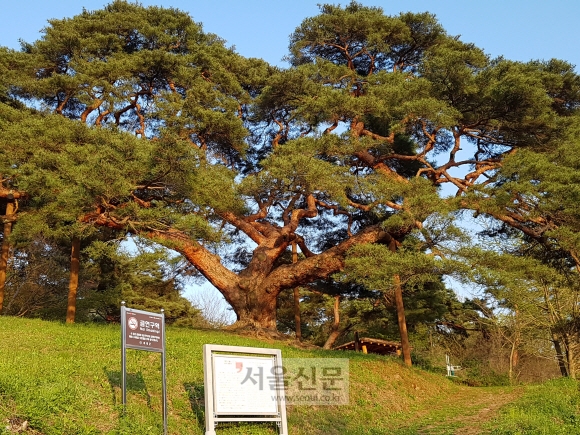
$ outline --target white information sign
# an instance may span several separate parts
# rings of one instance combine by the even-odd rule
[[[217,415],[224,414],[231,414],[235,415],[248,414],[278,415],[278,410],[276,394],[274,357],[258,357],[238,356],[213,354],[214,376],[214,395],[215,407],[214,411]]]
[[[277,349],[272,349],[206,344],[203,347],[204,369],[205,413],[206,435],[216,435],[216,426],[222,422],[274,422],[278,427],[280,435],[288,435],[288,428],[286,414],[285,391],[281,351]]]

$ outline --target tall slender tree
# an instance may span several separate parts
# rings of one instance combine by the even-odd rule
[[[12,221],[15,210],[14,201],[13,199],[9,199],[6,203],[3,230],[2,246],[0,256],[0,315],[2,311],[5,292],[6,278],[7,268],[10,251],[10,242],[9,238],[12,230]]]
[[[66,323],[74,323],[75,321],[76,308],[77,294],[79,282],[80,258],[81,241],[79,237],[73,237],[72,243],[70,268],[69,289],[67,303]]]

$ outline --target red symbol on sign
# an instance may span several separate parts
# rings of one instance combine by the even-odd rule
[[[130,317],[128,320],[128,325],[131,330],[134,330],[138,328],[138,320],[134,317]]]
[[[236,362],[236,369],[238,373],[242,370],[243,366],[243,363],[241,362]]]

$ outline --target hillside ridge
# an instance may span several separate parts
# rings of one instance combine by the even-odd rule
[[[26,422],[27,427],[19,433],[50,435],[76,434],[156,434],[162,432],[160,356],[156,353],[127,350],[128,389],[126,414],[122,414],[120,380],[121,360],[120,325],[79,324],[71,325],[34,319],[0,317],[0,420],[13,431]],[[350,383],[349,404],[340,406],[287,406],[290,435],[417,433],[429,433],[447,426],[455,428],[470,427],[492,418],[501,404],[514,400],[519,393],[507,388],[475,388],[458,385],[443,375],[405,366],[396,358],[350,352],[307,349],[272,340],[265,341],[224,332],[168,327],[166,333],[168,408],[169,434],[204,434],[202,345],[206,343],[281,349],[283,358],[348,358]],[[219,428],[218,434],[275,434],[274,428],[258,424],[245,424]],[[470,434],[474,432],[453,432]]]

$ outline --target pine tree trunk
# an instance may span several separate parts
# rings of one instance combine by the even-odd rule
[[[14,212],[14,202],[8,201],[6,207],[6,220],[3,227],[3,240],[0,258],[0,315],[3,308],[3,302],[4,300],[8,261],[10,249],[9,238],[11,232],[12,226],[12,222],[10,218]]]
[[[301,329],[301,323],[300,302],[299,287],[295,287],[293,290],[294,308],[295,332],[296,339],[300,341],[302,340]],[[296,242],[292,242],[292,253],[293,263],[297,263],[297,249]]]
[[[402,292],[402,288],[400,282],[400,277],[396,274],[394,278],[395,280],[395,299],[397,311],[397,315],[398,323],[401,339],[402,350],[403,356],[404,361],[407,366],[412,366],[412,363],[410,349],[410,345],[406,323],[403,299]]]
[[[226,300],[229,302],[237,316],[237,321],[229,328],[234,329],[245,329],[247,328],[259,330],[264,330],[265,333],[273,334],[277,333],[276,313],[277,303],[276,295],[271,294],[260,288],[258,289],[254,288],[242,293],[234,299],[226,297]]]
[[[331,349],[334,344],[341,334],[342,332],[339,327],[340,321],[340,314],[339,310],[340,300],[340,296],[336,295],[334,302],[334,318],[332,327],[331,332],[328,338],[323,346],[323,349]]]
[[[576,380],[576,347],[574,337],[569,336],[566,332],[564,337],[564,341],[566,346],[566,350],[567,362],[569,377]]]
[[[564,351],[566,347],[566,343],[563,341],[563,337],[559,334],[552,328],[551,328],[550,332],[555,351],[558,364],[561,373],[563,377],[571,376],[567,366],[566,358],[564,354]],[[544,287],[544,299],[548,312],[550,319],[551,325],[555,325],[559,322],[555,314],[555,310],[553,309],[547,287]]]
[[[565,359],[559,339],[556,333],[552,331],[552,341],[554,345],[554,348],[556,352],[556,356],[558,363],[559,368],[561,373],[563,377],[568,377],[569,375],[567,368]]]
[[[294,310],[295,331],[295,335],[296,339],[300,341],[302,340],[301,329],[301,323],[300,300],[300,294],[299,287],[295,287],[293,290]]]
[[[519,353],[518,351],[520,343],[520,332],[519,327],[520,317],[520,313],[517,305],[516,304],[514,312],[515,326],[515,330],[513,338],[511,341],[511,346],[509,360],[509,376],[510,384],[513,384],[514,379],[514,375],[515,369],[518,363],[519,357]]]
[[[76,305],[79,278],[80,262],[80,238],[74,237],[72,242],[69,286],[67,310],[66,323],[75,323]]]
[[[404,361],[407,366],[412,366],[411,354],[405,315],[404,305],[403,301],[402,288],[399,275],[394,275],[395,287],[394,293],[397,312],[397,317],[401,340],[402,352]],[[396,252],[396,245],[393,239],[389,245],[391,252]]]
[[[517,352],[515,340],[512,344],[510,351],[508,377],[509,377],[510,385],[513,384],[513,376],[515,364],[515,362],[517,358]]]

